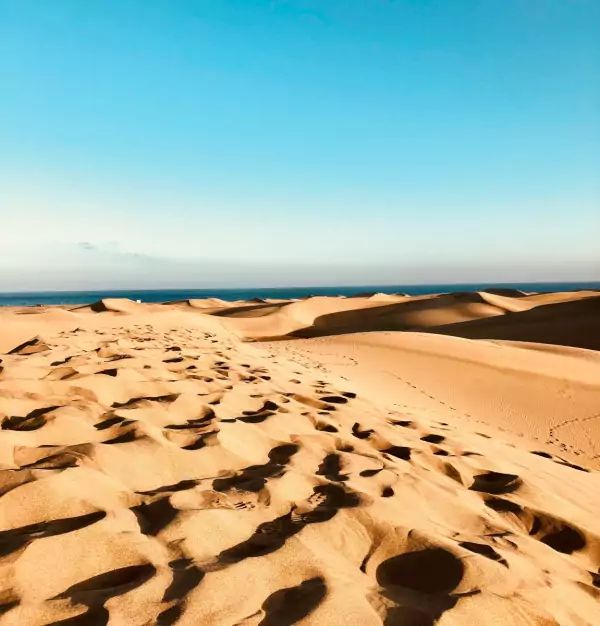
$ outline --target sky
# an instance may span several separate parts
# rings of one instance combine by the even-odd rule
[[[0,290],[223,287],[600,280],[600,2],[594,0],[175,0],[0,0]]]

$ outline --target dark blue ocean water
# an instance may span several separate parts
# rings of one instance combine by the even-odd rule
[[[145,302],[161,302],[191,298],[217,297],[229,301],[254,298],[298,298],[314,295],[352,295],[377,292],[396,293],[400,292],[415,295],[430,293],[472,291],[482,290],[487,288],[504,289],[519,289],[525,291],[566,291],[584,289],[600,289],[600,281],[590,282],[536,283],[494,283],[410,285],[367,285],[355,286],[256,288],[222,289],[181,289],[159,290],[110,290],[94,291],[0,292],[0,306],[21,306],[41,304],[87,304],[107,297],[128,298]]]

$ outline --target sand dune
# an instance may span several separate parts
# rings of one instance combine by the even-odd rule
[[[235,307],[221,309],[213,314],[226,318],[228,327],[246,339],[272,339],[288,337],[316,337],[370,331],[425,331],[474,338],[519,340],[596,349],[600,349],[600,293],[591,291],[558,294],[504,295],[498,293],[476,292],[409,297],[401,296],[338,298],[324,297],[312,298],[298,302],[282,303],[275,306],[239,304]]]
[[[598,294],[547,297],[489,292],[418,297],[374,295],[351,298],[313,298],[292,302],[191,302],[151,305],[108,299],[84,308],[0,309],[0,625],[89,624],[225,624],[245,626],[296,624],[385,625],[556,624],[574,626],[600,624],[600,479],[597,423],[600,419],[600,353],[576,347],[593,330]],[[506,325],[527,342],[474,340],[406,329],[434,331],[471,326],[475,333],[501,333]],[[270,343],[255,343],[266,336],[279,339]]]
[[[227,320],[226,324],[228,328],[237,332],[245,338],[264,339],[264,338],[290,335],[301,329],[310,328],[321,318],[328,315],[335,315],[354,310],[362,311],[366,309],[380,307],[380,300],[369,297],[362,297],[350,298],[316,296],[297,301],[284,302],[276,304],[243,304],[213,313]],[[406,300],[404,296],[392,297],[399,301]]]
[[[572,461],[600,468],[600,352],[540,344],[479,341],[421,333],[370,332],[268,344],[271,350],[316,369],[342,376],[360,391],[406,410],[428,414],[439,419],[449,415],[460,423],[488,428],[492,435],[499,435],[519,445],[546,450],[556,454],[568,454]]]
[[[451,323],[437,326],[434,332],[455,335],[468,338],[501,339],[547,343],[600,350],[600,294],[580,299],[538,304],[533,308],[508,314],[500,318],[484,318],[461,323]]]

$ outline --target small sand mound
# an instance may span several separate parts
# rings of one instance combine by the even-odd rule
[[[193,308],[202,309],[221,308],[230,306],[230,303],[228,301],[218,298],[204,298],[202,299],[188,299],[184,301],[187,305]]]
[[[29,355],[47,351],[51,348],[39,337],[35,337],[32,339],[28,340],[12,349],[7,353],[11,355],[15,354],[22,355]]]
[[[106,312],[129,313],[135,312],[139,308],[139,303],[138,303],[126,298],[104,298],[90,305],[89,306],[92,311],[97,312]]]

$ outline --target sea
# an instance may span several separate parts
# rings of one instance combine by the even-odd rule
[[[60,291],[12,292],[0,292],[0,306],[21,306],[70,304],[74,305],[91,303],[103,298],[127,298],[144,302],[167,302],[195,298],[199,299],[213,297],[231,301],[259,298],[291,299],[312,296],[349,296],[382,292],[387,293],[402,293],[412,295],[420,295],[430,293],[441,293],[475,291],[490,289],[516,289],[528,292],[574,291],[587,289],[600,290],[600,281],[586,282],[522,283],[474,283],[452,284],[392,285],[363,285],[349,286],[230,288],[133,290]]]

